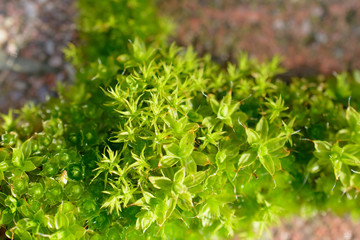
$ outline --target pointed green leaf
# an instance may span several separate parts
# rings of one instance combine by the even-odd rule
[[[27,172],[32,171],[36,169],[36,167],[33,163],[33,162],[29,160],[24,162],[24,166],[21,168],[22,170]]]
[[[180,159],[173,156],[163,156],[160,161],[160,162],[159,166],[162,167],[171,167],[176,164],[179,160]]]
[[[251,145],[255,143],[259,143],[261,138],[260,137],[258,133],[254,130],[249,128],[246,128],[247,142]]]
[[[14,150],[13,148],[12,161],[13,165],[20,168],[23,167],[24,163],[24,155],[21,149],[15,148]]]
[[[173,182],[177,184],[183,184],[183,183],[185,179],[185,169],[184,167],[182,168],[178,171],[175,173]]]
[[[167,155],[175,158],[179,158],[181,157],[180,154],[180,149],[178,145],[174,143],[170,143],[172,144],[164,145],[165,152],[166,150]]]
[[[28,231],[18,228],[14,230],[16,231],[15,232],[17,236],[18,236],[20,240],[33,240],[33,239]]]
[[[191,155],[196,164],[200,166],[205,166],[209,164],[210,163],[209,159],[206,154],[202,153],[204,152],[197,151],[193,151]]]
[[[205,180],[206,176],[206,172],[204,171],[198,171],[193,175],[189,175],[185,177],[184,184],[185,185],[189,188],[194,187],[200,184]]]
[[[187,158],[183,158],[182,161],[183,163],[183,167],[184,165],[187,173],[187,174],[191,175],[195,174],[197,170],[197,166],[195,162],[192,158],[193,157],[189,157]]]
[[[334,162],[334,171],[336,179],[339,179],[339,177],[341,182],[345,187],[349,187],[350,186],[351,174],[348,166],[344,164],[340,161],[339,160]]]
[[[180,157],[182,157],[182,158],[190,156],[193,150],[194,146],[195,133],[191,131],[181,138],[179,148]]]
[[[319,159],[323,158],[328,159],[330,154],[331,154],[331,150],[332,146],[331,144],[325,141],[313,141],[313,144],[314,142],[316,152],[313,154]]]
[[[82,239],[82,238],[85,234],[86,233],[86,229],[77,224],[72,224],[68,229],[69,231],[72,235],[74,239],[74,240],[77,239]]]
[[[165,177],[159,177],[151,176],[150,178],[149,176],[149,180],[153,185],[154,187],[159,189],[168,190],[170,189],[172,185],[172,181],[169,178]]]
[[[353,186],[357,188],[359,191],[360,187],[360,174],[354,174],[352,175],[351,176],[351,180],[350,178],[351,184],[351,186]]]
[[[346,111],[346,119],[349,125],[352,129],[355,129],[360,126],[360,114],[353,108],[349,106]]]
[[[25,159],[29,158],[32,152],[32,145],[31,138],[27,140],[23,143],[22,142],[21,149],[22,153],[23,151],[24,157]]]
[[[268,134],[269,130],[269,125],[267,119],[264,117],[262,117],[259,121],[256,126],[256,132],[259,132],[262,138],[266,138]]]
[[[69,221],[65,214],[61,213],[61,211],[58,211],[55,215],[55,227],[56,229],[60,229],[64,227],[68,227],[69,225]]]
[[[274,175],[275,171],[275,167],[274,162],[271,156],[267,154],[268,155],[261,156],[263,155],[259,155],[259,159],[261,163],[264,167],[270,174],[270,175]]]
[[[269,153],[275,152],[284,148],[286,141],[287,143],[287,138],[285,137],[278,137],[270,139],[263,144],[267,149]]]
[[[247,167],[248,166],[252,164],[257,158],[257,153],[252,151],[248,151],[250,152],[246,152],[242,154],[241,155],[239,159],[238,164],[239,168]]]
[[[188,210],[194,207],[192,200],[192,197],[190,193],[189,192],[185,192],[180,195],[180,199],[179,199],[183,204],[186,209],[187,210]]]
[[[215,95],[211,94],[209,94],[207,98],[210,103],[210,105],[214,113],[217,114],[219,110],[219,103],[216,98]]]
[[[342,159],[341,157],[342,162],[348,165],[352,166],[356,166],[360,167],[360,159],[357,157],[352,155],[345,152],[342,155]]]
[[[136,224],[136,229],[141,230],[143,231],[141,232],[145,232],[151,225],[156,219],[156,215],[153,212],[149,211],[143,210],[136,215],[137,219]]]

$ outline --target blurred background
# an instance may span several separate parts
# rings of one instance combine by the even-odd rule
[[[240,51],[245,51],[253,58],[264,61],[276,55],[282,56],[283,65],[288,71],[280,77],[287,80],[293,77],[314,77],[320,74],[330,77],[334,72],[349,71],[360,68],[360,0],[290,0],[286,1],[274,0],[157,0],[160,13],[172,18],[176,27],[171,40],[183,46],[193,45],[199,55],[210,53],[214,61],[226,67],[226,61],[235,61]],[[52,91],[58,82],[72,82],[75,74],[73,67],[64,60],[62,49],[70,42],[76,43],[77,37],[75,26],[76,12],[73,0],[0,0],[0,112],[7,112],[10,107],[15,108],[21,107],[28,101],[39,102],[44,101],[47,95],[53,95]],[[360,224],[352,222],[348,216],[338,217],[328,214],[318,215],[308,220],[294,218],[283,220],[279,227],[273,228],[263,239],[337,239],[360,239]]]
[[[74,72],[72,67],[64,61],[64,56],[61,50],[71,41],[76,41],[75,26],[74,21],[76,13],[73,0],[0,0],[0,112],[7,112],[8,107],[17,108],[23,106],[27,101],[40,102],[45,100],[46,96],[52,94],[52,90],[56,85],[56,81],[64,82],[73,78]]]
[[[328,75],[336,72],[360,68],[360,0],[290,0],[286,1],[280,0],[169,0],[160,3],[163,13],[168,14],[174,18],[177,26],[173,40],[182,45],[192,44],[200,54],[211,53],[215,61],[222,63],[236,60],[239,49],[248,52],[250,56],[263,61],[277,55],[283,56],[283,66],[289,70],[289,75],[307,77],[322,74]]]

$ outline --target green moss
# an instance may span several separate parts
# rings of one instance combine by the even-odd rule
[[[358,216],[359,203],[355,200],[360,186],[358,174],[360,165],[360,114],[354,109],[359,107],[359,73],[338,75],[326,80],[295,79],[287,85],[275,77],[282,70],[277,59],[261,65],[242,55],[237,64],[229,64],[228,69],[222,69],[207,58],[198,58],[191,48],[185,49],[165,43],[168,28],[163,19],[158,18],[150,1],[101,1],[79,0],[80,17],[78,23],[82,44],[77,47],[69,46],[65,52],[77,68],[77,80],[73,86],[59,86],[58,96],[39,106],[29,105],[1,117],[0,175],[1,183],[0,206],[1,214],[0,223],[10,237],[17,239],[142,239],[207,239],[211,236],[226,238],[235,234],[245,239],[261,235],[265,228],[278,222],[279,217],[330,209],[339,214],[350,211],[353,216]],[[339,85],[348,86],[343,90],[339,90]]]

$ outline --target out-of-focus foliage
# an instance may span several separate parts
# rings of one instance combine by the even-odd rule
[[[9,238],[22,239],[208,239],[212,236],[226,238],[235,235],[245,238],[260,236],[265,229],[278,221],[279,217],[291,214],[311,214],[316,211],[329,209],[339,214],[350,212],[357,217],[360,208],[356,197],[360,188],[360,120],[359,109],[360,81],[359,72],[337,75],[330,79],[295,79],[288,84],[276,79],[276,75],[282,72],[277,58],[268,63],[260,64],[241,55],[237,64],[229,64],[225,70],[210,61],[210,57],[198,58],[191,48],[185,49],[165,44],[166,22],[155,15],[155,10],[149,1],[100,1],[80,0],[79,28],[84,44],[77,47],[71,46],[65,51],[78,69],[77,82],[72,86],[59,88],[59,95],[40,106],[29,105],[1,117],[0,177],[1,181],[0,208],[0,223]]]

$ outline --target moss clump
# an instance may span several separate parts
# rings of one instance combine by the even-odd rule
[[[317,80],[295,79],[287,85],[275,77],[282,71],[276,58],[269,63],[259,64],[242,55],[237,64],[229,64],[227,69],[222,69],[210,60],[209,56],[198,58],[191,48],[185,50],[173,44],[169,46],[164,42],[166,30],[149,1],[101,1],[79,0],[80,13],[79,26],[83,42],[79,47],[71,46],[65,51],[79,71],[74,86],[59,87],[58,96],[39,106],[29,105],[1,117],[0,173],[1,183],[0,206],[1,212],[0,223],[9,238],[24,239],[207,239],[211,236],[226,238],[233,235],[251,238],[276,222],[278,217],[293,213],[321,211],[330,209],[340,214],[350,211],[358,215],[359,204],[356,198],[360,185],[360,116],[355,109],[359,107],[359,73],[338,75],[325,81]]]

